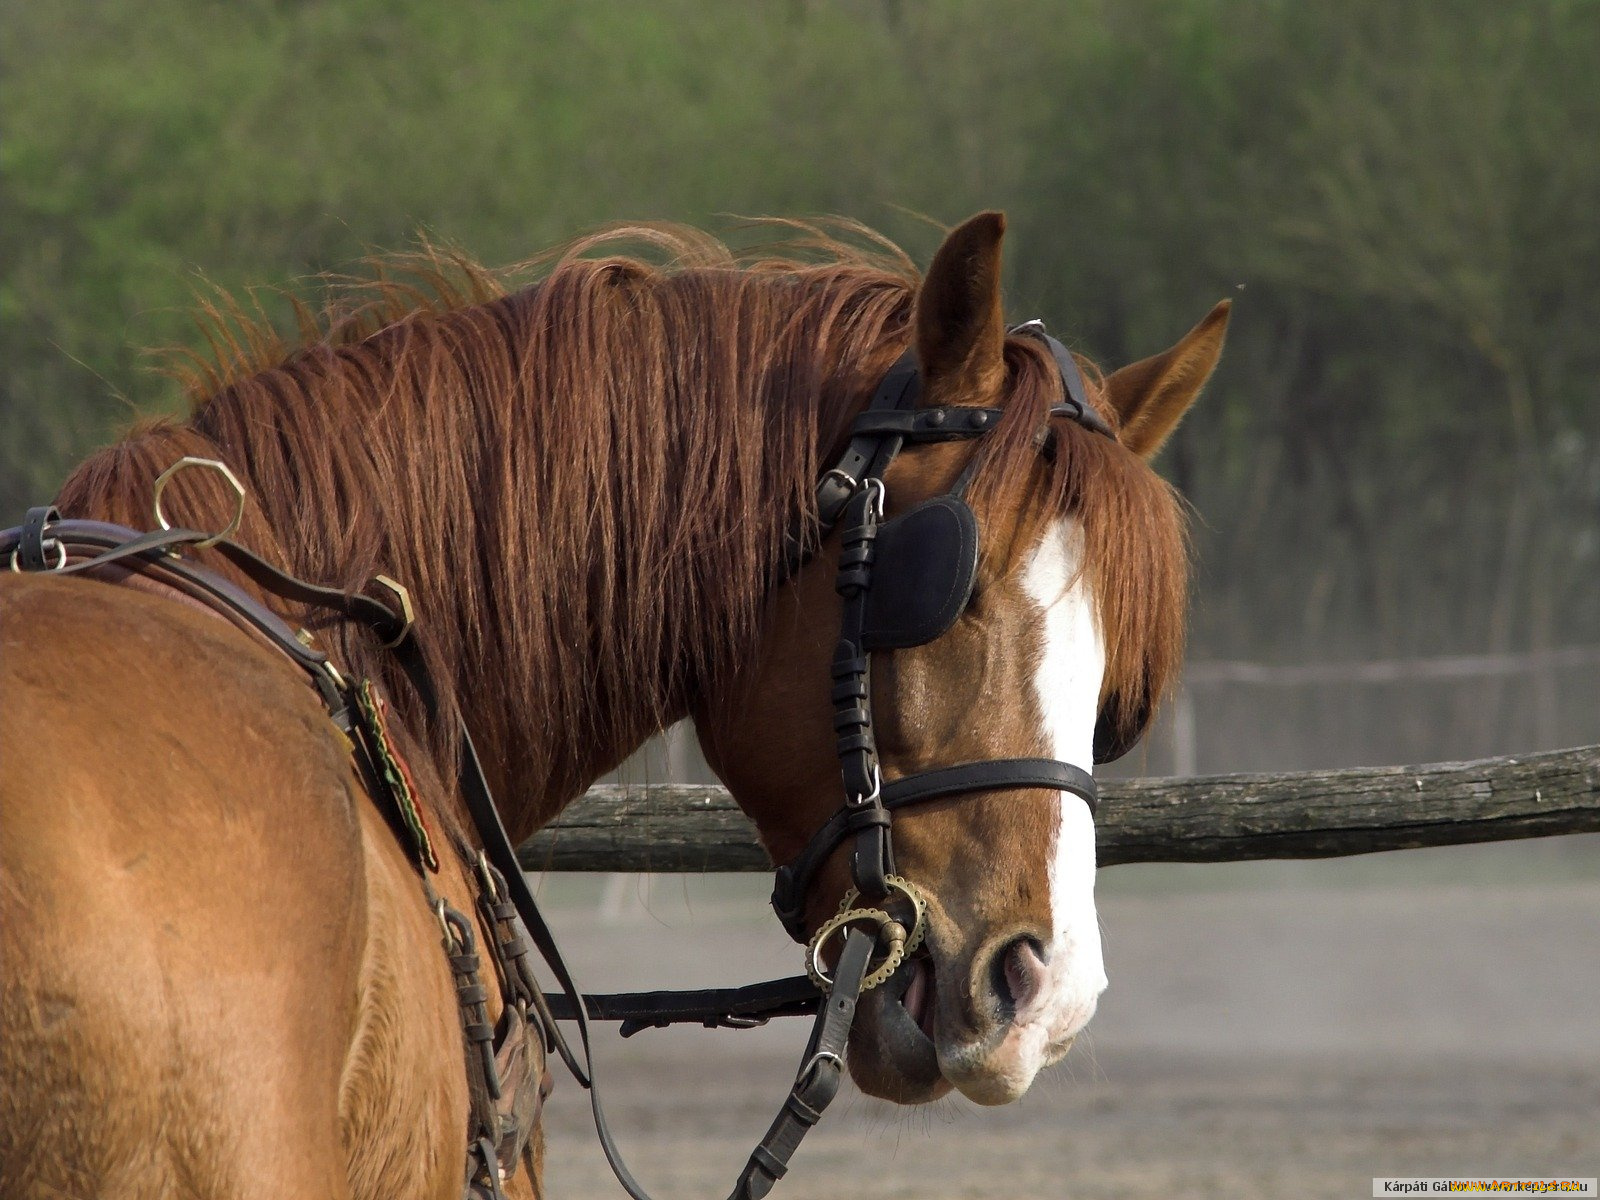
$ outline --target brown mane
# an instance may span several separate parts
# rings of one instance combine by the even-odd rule
[[[785,224],[786,244],[757,258],[677,225],[626,226],[583,239],[513,272],[491,272],[456,254],[432,251],[373,262],[369,281],[337,288],[337,302],[319,317],[300,305],[298,341],[224,303],[209,306],[213,360],[193,363],[191,416],[148,423],[81,465],[60,493],[64,512],[148,526],[151,479],[183,453],[224,458],[245,481],[251,504],[240,538],[302,576],[356,589],[383,572],[412,588],[434,672],[470,719],[497,786],[546,803],[514,814],[520,837],[655,729],[683,714],[698,689],[717,688],[748,652],[785,529],[813,504],[812,484],[853,411],[907,341],[917,276],[902,253],[858,227]],[[1033,438],[1053,391],[1052,368],[1030,343],[1008,348],[1016,390],[977,487],[980,500],[1041,514],[1079,507],[1109,651],[1107,692],[1163,691],[1180,653],[1184,586],[1181,520],[1172,492],[1134,455],[1075,426],[1065,429],[1041,490]],[[190,525],[221,526],[228,509],[216,483],[193,471],[175,483],[168,506]],[[332,654],[356,673],[388,677],[386,660],[365,635],[327,628]],[[448,732],[434,730],[440,754],[451,752]]]

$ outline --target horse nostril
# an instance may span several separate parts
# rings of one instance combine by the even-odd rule
[[[1005,1019],[1011,1019],[1037,995],[1042,985],[1045,971],[1043,948],[1039,939],[1031,935],[1020,935],[1000,947],[991,960],[989,974],[991,987]]]

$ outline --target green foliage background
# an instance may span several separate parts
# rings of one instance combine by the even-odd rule
[[[173,386],[148,371],[137,347],[196,338],[183,313],[199,276],[227,286],[283,282],[431,232],[492,261],[512,261],[609,218],[840,213],[863,218],[925,258],[938,233],[911,212],[951,223],[984,206],[1009,211],[1011,313],[1039,315],[1109,366],[1164,348],[1223,295],[1238,299],[1230,348],[1211,391],[1163,459],[1200,514],[1197,636],[1202,652],[1296,657],[1537,646],[1596,638],[1600,280],[1600,4],[1487,0],[1076,0],[1072,3],[747,0],[499,4],[478,0],[355,0],[351,2],[112,0],[11,6],[4,21],[0,170],[0,514],[48,495],[71,463],[139,412],[175,405]]]

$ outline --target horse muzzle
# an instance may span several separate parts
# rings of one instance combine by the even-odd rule
[[[1034,932],[1013,930],[986,939],[971,953],[947,955],[931,948],[910,959],[881,987],[863,997],[851,1043],[850,1072],[864,1092],[902,1104],[926,1103],[955,1089],[977,1104],[998,1105],[1015,1101],[1029,1088],[1039,1071],[1063,1058],[1092,1016],[1106,981],[1097,946],[1075,946],[1067,938],[1043,939]]]

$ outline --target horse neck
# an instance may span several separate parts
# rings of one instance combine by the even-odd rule
[[[606,398],[613,419],[593,429],[575,464],[571,448],[548,444],[535,472],[538,510],[529,544],[532,555],[546,555],[525,611],[545,628],[542,676],[517,676],[514,664],[489,692],[538,697],[525,711],[543,715],[544,725],[505,716],[505,707],[468,716],[487,731],[506,770],[502,785],[523,801],[501,804],[519,834],[531,833],[666,726],[685,716],[699,693],[723,687],[753,649],[759,616],[787,535],[810,501],[819,463],[862,398],[862,384],[894,351],[877,352],[866,371],[849,366],[812,338],[798,337],[775,358],[756,353],[708,372],[703,365],[720,352],[709,317],[693,350],[683,352],[650,392],[621,390]]]
[[[872,320],[842,319],[810,292],[814,320],[770,301],[765,316],[732,333],[679,298],[680,323],[668,340],[643,338],[623,320],[575,322],[557,316],[597,301],[558,293],[560,278],[482,306],[393,327],[352,347],[314,347],[203,402],[188,422],[159,422],[82,465],[61,492],[65,512],[148,527],[152,479],[183,454],[223,459],[245,480],[250,495],[239,539],[303,577],[360,591],[382,572],[411,589],[422,643],[449,710],[471,728],[512,833],[528,834],[659,730],[685,714],[697,690],[719,686],[752,646],[760,605],[787,531],[807,503],[819,460],[891,350],[880,345],[884,316],[905,309],[889,287]],[[381,680],[418,737],[425,737],[393,663],[364,631],[333,625],[319,632],[331,655],[352,672]],[[179,475],[166,497],[179,522],[221,528],[231,511],[230,497],[207,471]],[[430,742],[440,756],[454,753],[450,720]]]

